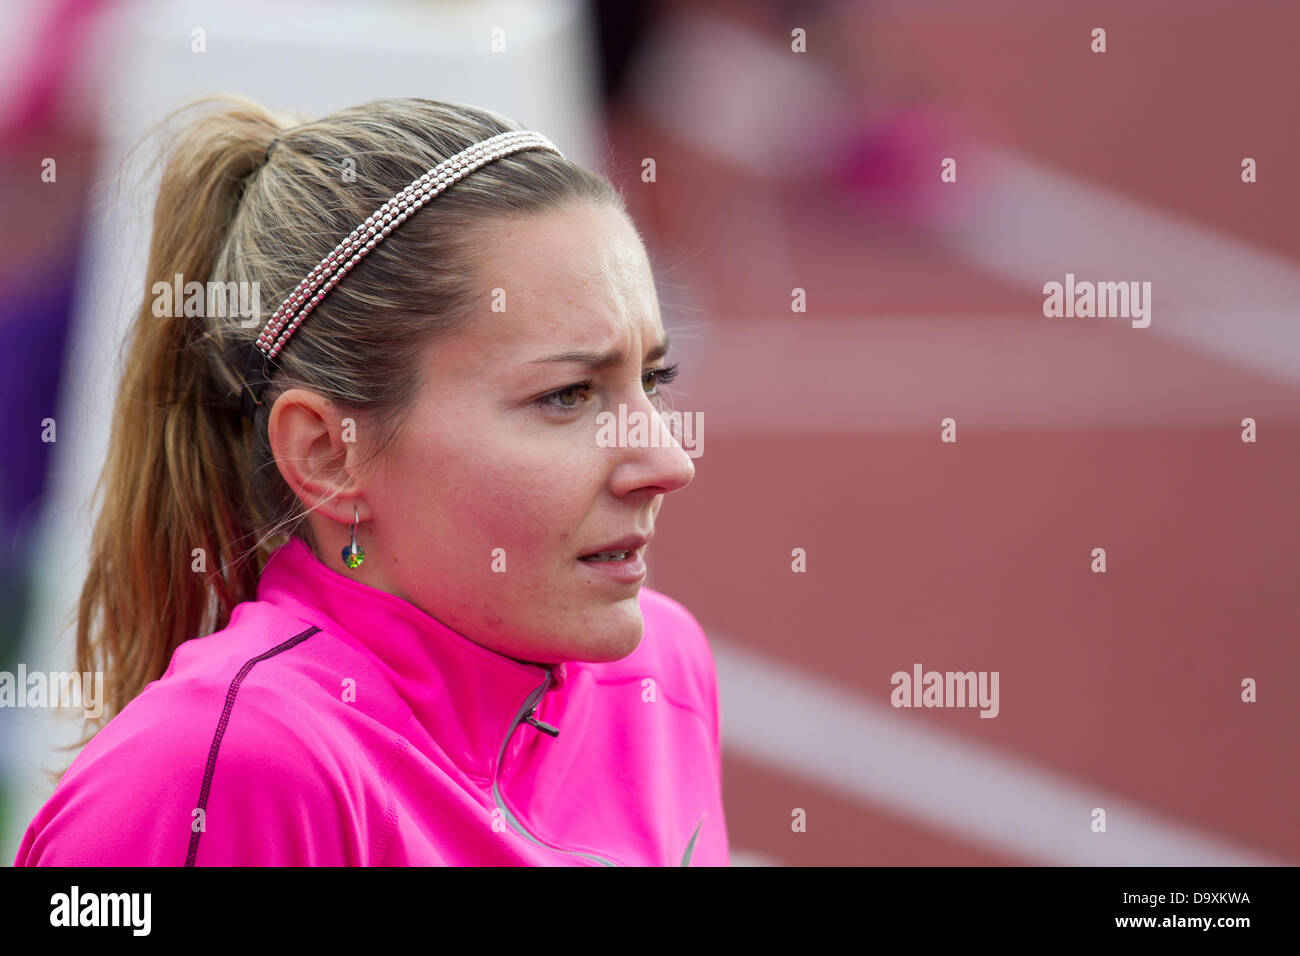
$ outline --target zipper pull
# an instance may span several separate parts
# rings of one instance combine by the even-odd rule
[[[559,729],[551,725],[536,718],[531,713],[524,718],[526,722],[532,725],[537,729],[553,737],[557,737],[559,733]]]

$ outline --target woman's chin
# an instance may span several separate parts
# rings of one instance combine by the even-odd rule
[[[570,648],[572,656],[568,659],[596,663],[620,660],[634,652],[640,644],[644,629],[644,623],[638,606],[630,613],[597,615],[587,618],[580,629],[583,633],[577,645]]]

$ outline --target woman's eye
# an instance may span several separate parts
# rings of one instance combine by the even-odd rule
[[[643,382],[653,387],[647,390],[647,394],[658,395],[658,384],[669,384],[677,376],[679,363],[675,363],[670,366],[648,371]]]
[[[538,399],[537,403],[545,408],[571,410],[580,406],[579,396],[585,397],[595,390],[596,384],[593,380],[585,380],[551,392]],[[647,394],[655,397],[659,395],[658,386],[672,381],[678,374],[678,364],[664,368],[652,369],[646,372],[643,377],[643,385]]]
[[[589,380],[574,384],[547,394],[538,400],[539,404],[549,408],[571,409],[577,407],[576,392],[589,393],[596,384],[592,381]],[[575,402],[561,401],[557,403],[552,399],[560,398],[574,394]]]

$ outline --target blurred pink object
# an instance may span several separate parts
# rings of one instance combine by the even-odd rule
[[[73,74],[86,60],[84,48],[94,30],[96,15],[110,7],[114,0],[64,0],[51,6],[40,14],[30,41],[25,44],[26,59],[12,74],[13,89],[6,91],[4,113],[0,117],[0,137],[13,138],[28,134],[50,123],[59,105],[59,96],[70,83]]]
[[[950,110],[930,105],[917,105],[889,112],[878,120],[846,132],[839,141],[831,169],[833,183],[844,191],[853,206],[864,215],[924,228],[946,225],[963,217],[965,206],[961,181],[961,146],[971,141],[968,124]],[[949,156],[957,161],[958,182],[941,182],[942,161]]]

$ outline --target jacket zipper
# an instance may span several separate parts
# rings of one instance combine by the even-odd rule
[[[557,852],[578,856],[596,861],[605,866],[617,866],[618,864],[595,855],[561,848],[545,842],[530,833],[504,804],[499,791],[498,780],[505,751],[518,725],[525,720],[537,728],[553,736],[558,736],[559,730],[532,717],[537,705],[549,686],[552,674],[548,671],[542,684],[530,694],[511,724],[500,748],[492,785],[493,796],[497,806],[503,813],[508,823],[519,833],[533,842]]]
[[[499,752],[492,784],[493,795],[496,805],[503,813],[508,823],[519,833],[535,843],[555,851],[594,860],[606,866],[617,866],[618,864],[595,855],[564,849],[542,841],[527,830],[519,820],[505,806],[498,787],[498,779],[506,748],[520,722],[526,722],[553,737],[558,737],[559,729],[534,717],[533,713],[550,684],[552,674],[548,671],[541,686],[533,691],[524,703],[508,730]],[[695,844],[706,815],[702,814],[684,854],[680,866],[689,867]]]
[[[683,867],[689,867],[695,844],[706,815],[707,811],[701,815],[701,817],[684,853],[682,861],[680,865]]]

